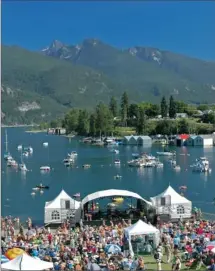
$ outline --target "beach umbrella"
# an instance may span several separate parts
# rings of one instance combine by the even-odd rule
[[[1,256],[1,264],[8,262],[9,260],[6,256],[2,255]]]
[[[113,254],[117,253],[120,253],[121,252],[121,248],[117,245],[113,244],[110,244],[105,247],[105,252],[108,253],[115,253]]]
[[[12,260],[18,256],[24,254],[25,254],[27,253],[23,250],[19,248],[14,248],[7,250],[5,254],[6,257],[10,260]]]

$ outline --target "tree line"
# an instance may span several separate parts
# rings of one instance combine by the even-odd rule
[[[190,126],[186,119],[175,121],[176,115],[178,113],[185,113],[189,116],[192,116],[197,113],[199,108],[192,105],[189,105],[181,101],[175,101],[171,95],[168,102],[164,96],[161,100],[160,105],[146,102],[138,103],[130,103],[127,93],[124,91],[119,102],[114,96],[110,98],[109,105],[99,101],[94,110],[90,110],[74,108],[67,112],[62,120],[55,120],[50,123],[51,127],[56,128],[54,127],[61,126],[67,129],[67,133],[74,133],[85,136],[87,135],[94,136],[117,134],[117,127],[133,127],[137,134],[168,134],[196,132],[194,125]],[[215,124],[215,118],[213,114],[203,121]],[[153,123],[152,119],[157,118],[160,114],[161,120]],[[201,133],[206,133],[211,131],[202,131],[206,128],[203,127]]]

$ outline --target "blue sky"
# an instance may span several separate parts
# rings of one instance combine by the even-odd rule
[[[96,2],[90,1],[86,2],[82,1],[78,2],[69,1],[65,2],[61,1],[42,1],[8,2],[5,0],[2,4],[2,43],[17,45],[33,50],[38,50],[50,44],[52,40],[57,39],[70,44],[75,44],[79,43],[86,38],[97,38],[115,46],[122,48],[129,47],[137,45],[142,46],[151,46],[209,60],[215,60],[215,2],[200,2],[196,1],[190,2],[174,2],[176,1],[158,2],[154,1],[148,2],[129,2],[125,1],[117,2]]]

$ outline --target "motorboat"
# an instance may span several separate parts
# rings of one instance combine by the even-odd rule
[[[182,168],[178,165],[174,165],[173,168],[175,171],[180,171],[181,169]]]
[[[40,184],[41,185],[37,185],[36,188],[41,189],[49,189],[49,186],[44,185]]]
[[[148,154],[145,153],[141,154],[141,157],[148,161],[152,161],[156,160],[156,157],[151,155],[152,154]]]
[[[193,172],[208,172],[210,173],[212,171],[210,167],[209,166],[209,162],[207,158],[205,157],[201,157],[198,159],[196,159],[196,163],[191,166],[193,168]]]
[[[169,162],[172,166],[176,166],[176,160],[172,159],[170,159]]]
[[[118,154],[119,154],[119,150],[114,149],[110,151],[113,153]]]
[[[155,166],[155,162],[153,161],[147,161],[146,163],[145,161],[144,167],[154,167]]]
[[[21,151],[22,149],[22,145],[18,145],[17,148],[18,151]]]
[[[34,196],[37,194],[34,192],[32,192],[31,195]]]
[[[158,161],[155,163],[155,167],[159,168],[163,168],[164,164],[162,162]]]
[[[52,169],[48,166],[42,166],[41,165],[40,170],[46,172],[48,172]]]
[[[74,158],[70,156],[70,157],[67,158],[63,160],[63,163],[66,164],[71,164],[75,162]]]
[[[175,152],[171,152],[166,151],[162,152],[157,152],[157,155],[162,156],[174,156],[177,154]]]
[[[11,160],[10,158],[7,162],[7,166],[10,167],[18,167],[18,163],[12,158]]]
[[[24,172],[25,170],[25,172],[28,171],[28,170],[25,164],[23,163],[19,165],[19,169]]]
[[[121,163],[119,159],[117,159],[113,162],[115,163],[113,164],[120,165],[120,163]]]
[[[91,168],[91,165],[89,164],[84,164],[82,167],[86,169],[89,168]]]
[[[29,154],[33,154],[33,149],[30,145],[27,150],[28,150]]]
[[[25,157],[28,157],[29,156],[29,152],[28,151],[24,151],[22,155]]]
[[[37,187],[31,189],[34,191],[38,191],[40,189]]]
[[[139,153],[132,153],[132,157],[136,159],[139,158]]]
[[[11,160],[14,158],[9,154],[11,153],[5,153],[4,156],[4,158],[6,161]]]
[[[114,179],[121,179],[123,177],[117,174],[118,175],[114,176]]]
[[[43,145],[44,147],[48,147],[48,142],[44,142]]]
[[[78,153],[76,151],[72,151],[71,153],[67,155],[67,156],[72,158],[77,157]]]
[[[128,165],[131,167],[143,167],[145,165],[145,161],[142,159],[133,159],[135,160],[128,161]]]

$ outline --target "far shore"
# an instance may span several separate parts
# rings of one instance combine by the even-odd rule
[[[43,130],[39,129],[37,130],[28,130],[24,132],[29,133],[42,133],[47,132],[47,129],[41,129]]]

